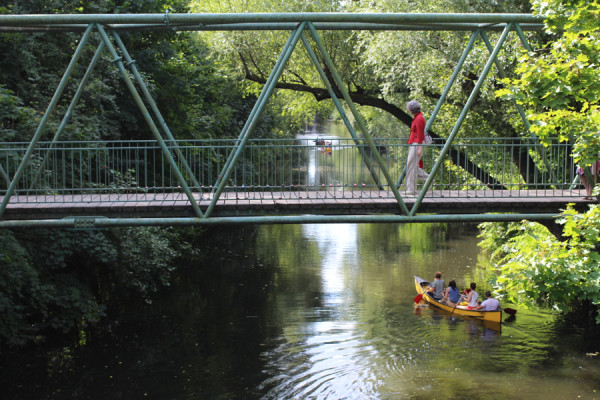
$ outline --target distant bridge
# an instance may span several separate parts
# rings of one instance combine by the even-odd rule
[[[467,221],[535,219],[550,220],[569,202],[585,208],[581,186],[576,181],[569,146],[558,144],[543,148],[535,138],[458,139],[458,132],[486,77],[494,64],[502,77],[502,69],[496,57],[511,32],[516,34],[526,49],[530,47],[523,32],[543,30],[543,19],[529,14],[354,14],[350,13],[164,14],[24,15],[0,15],[0,32],[19,34],[34,32],[82,32],[76,51],[30,143],[0,143],[0,196],[0,227],[56,226],[86,228],[135,225],[172,225],[226,223],[375,222]],[[452,130],[425,151],[425,169],[432,172],[417,196],[406,196],[401,185],[407,149],[404,139],[378,139],[371,136],[322,42],[319,32],[325,30],[449,30],[465,32],[471,36],[425,128],[429,131],[476,40],[482,40],[490,54]],[[256,103],[237,139],[210,142],[177,140],[170,131],[120,36],[123,32],[161,30],[207,30],[275,30],[291,32]],[[299,138],[289,142],[251,140],[252,132],[291,55],[299,41],[303,44],[348,130],[349,139],[335,138],[332,143],[318,144],[318,138]],[[108,51],[155,139],[147,142],[60,142],[60,136],[102,52]],[[85,49],[95,37],[99,45],[50,143],[40,142],[52,114]],[[516,105],[527,131],[530,126],[521,107]],[[349,109],[355,122],[351,124],[345,110]],[[495,33],[496,45],[491,44],[489,33]]]

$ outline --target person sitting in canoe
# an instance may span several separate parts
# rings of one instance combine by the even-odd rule
[[[473,309],[478,306],[478,293],[475,291],[476,287],[476,283],[471,281],[470,285],[470,289],[472,289],[467,293],[466,300],[467,304],[468,302],[468,309]]]
[[[444,286],[444,280],[441,279],[442,274],[439,271],[435,273],[435,278],[433,282],[429,287],[427,293],[429,296],[438,301],[439,301],[443,298]]]
[[[441,302],[453,307],[460,301],[461,296],[454,278],[449,281],[449,285],[444,292],[443,298],[442,298]]]
[[[475,307],[476,310],[480,310],[482,309],[485,311],[495,311],[500,310],[500,302],[492,297],[492,293],[488,290],[485,292],[486,298],[482,303]]]

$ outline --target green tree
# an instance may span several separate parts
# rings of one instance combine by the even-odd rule
[[[506,80],[507,88],[498,92],[499,96],[514,99],[524,106],[532,123],[532,130],[547,145],[556,137],[561,141],[573,143],[575,160],[584,165],[595,164],[600,150],[599,115],[598,108],[600,97],[600,35],[600,5],[598,1],[557,0],[545,1],[536,0],[532,2],[535,13],[545,16],[546,34],[553,40],[540,50],[523,54],[516,70],[518,77]],[[501,274],[498,280],[499,287],[513,297],[520,295],[519,300],[533,302],[546,301],[561,312],[593,309],[596,313],[596,322],[600,324],[597,310],[600,303],[600,275],[599,236],[600,222],[598,206],[594,205],[586,212],[581,214],[570,208],[565,211],[560,221],[564,226],[563,232],[564,240],[558,240],[540,227],[527,222],[505,230],[486,226],[484,245],[489,248],[502,243],[498,264]]]
[[[595,204],[588,212],[580,214],[570,208],[564,212],[560,222],[564,225],[564,240],[559,240],[542,225],[526,221],[519,223],[486,223],[481,226],[483,230],[481,246],[488,250],[492,256],[492,264],[498,268],[499,273],[496,283],[498,291],[504,294],[507,300],[524,305],[548,305],[562,313],[573,312],[588,316],[595,315],[596,324],[600,324],[600,316],[597,312],[600,301],[600,257],[599,251],[600,217],[600,210]]]
[[[171,130],[176,138],[236,137],[253,101],[253,97],[245,97],[235,81],[221,71],[221,67],[208,53],[205,45],[199,36],[184,32],[158,31],[154,32],[121,32],[120,36],[139,69]],[[0,34],[0,84],[4,86],[0,99],[2,103],[10,102],[37,112],[27,118],[18,118],[13,114],[0,114],[0,122],[11,127],[5,139],[25,142],[31,138],[77,46],[82,33],[48,32],[38,33],[22,32]],[[69,140],[153,139],[151,132],[132,98],[108,52],[105,50],[60,139]],[[97,13],[163,13],[167,11],[181,13],[188,12],[188,2],[180,0],[143,0],[107,2],[75,1],[18,1],[0,3],[0,12],[12,14]],[[44,133],[43,140],[51,139],[99,42],[99,36],[94,32]],[[260,135],[267,135],[274,121],[273,114],[266,113],[271,117],[257,129]],[[6,97],[4,89],[15,98]]]
[[[529,118],[532,122],[532,130],[545,144],[558,135],[560,140],[574,143],[574,158],[585,166],[592,164],[597,160],[600,149],[600,114],[598,109],[600,98],[600,23],[598,17],[600,13],[600,5],[599,1],[580,0],[570,1],[560,0],[544,1],[536,0],[532,2],[535,13],[545,17],[546,32],[553,40],[540,50],[523,54],[516,69],[517,79],[506,79],[507,88],[499,91],[499,95],[506,98],[512,98],[527,108]]]
[[[38,338],[65,336],[75,339],[109,312],[119,310],[123,304],[140,303],[151,303],[153,297],[160,288],[170,285],[170,275],[176,265],[175,261],[188,246],[177,233],[169,229],[161,229],[154,227],[145,227],[100,231],[81,231],[46,229],[17,231],[0,230],[0,345],[20,346]]]
[[[362,107],[361,111],[379,137],[407,137],[412,118],[403,105],[410,99],[419,98],[425,111],[431,112],[440,96],[469,38],[470,32],[334,31],[319,31],[320,35],[354,102]],[[491,2],[487,1],[440,1],[422,0],[411,2],[386,1],[380,2],[352,1],[290,1],[285,3],[261,0],[245,1],[195,1],[193,11],[210,12],[408,12],[529,12],[528,1]],[[210,34],[210,43],[234,72],[248,81],[248,90],[259,90],[266,81],[274,62],[290,32],[219,32]],[[329,94],[300,42],[277,86],[282,89],[275,100],[290,104],[298,110],[293,115],[310,122],[316,113],[321,115],[329,113],[334,109]],[[512,103],[500,100],[493,94],[500,84],[492,72],[488,78],[463,125],[464,136],[478,136],[518,137],[525,131]],[[483,42],[479,41],[477,46],[471,53],[460,76],[439,115],[433,128],[435,137],[443,137],[448,135],[481,73],[489,54]],[[522,46],[516,35],[511,36],[499,57],[500,63],[510,72],[517,62],[517,49]],[[525,169],[536,166],[519,163],[523,168],[523,176],[527,177]],[[452,157],[461,163],[466,162],[459,157]],[[490,34],[490,40],[494,40],[497,34]],[[383,117],[384,114],[392,115],[393,119]],[[467,170],[474,170],[472,164]]]

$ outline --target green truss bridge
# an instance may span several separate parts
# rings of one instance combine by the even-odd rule
[[[543,146],[526,131],[523,138],[458,138],[458,132],[492,66],[502,75],[497,56],[509,34],[517,35],[525,48],[529,48],[524,32],[543,29],[541,18],[524,14],[352,14],[330,13],[240,14],[165,14],[55,15],[0,15],[0,31],[18,34],[60,31],[81,32],[77,48],[30,143],[0,143],[0,227],[51,227],[88,228],[145,225],[193,225],[219,223],[394,222],[552,220],[570,202],[581,208],[590,203],[577,181],[569,145]],[[432,172],[417,195],[406,196],[402,184],[408,148],[404,140],[373,138],[320,38],[323,30],[449,30],[465,32],[467,45],[428,121],[427,130],[431,129],[438,113],[476,40],[482,40],[490,55],[452,130],[425,149],[425,169]],[[274,30],[287,32],[288,39],[253,109],[237,138],[207,141],[178,140],[169,129],[120,36],[128,31],[163,30]],[[308,134],[285,140],[261,140],[251,138],[255,126],[294,49],[301,44],[307,52],[339,112],[350,136],[320,143]],[[104,51],[109,53],[154,137],[149,141],[65,142],[59,138],[99,58]],[[78,85],[51,141],[40,141],[65,87],[74,82],[73,71],[88,45],[97,49]],[[516,105],[527,131],[529,124],[523,111]],[[345,112],[351,112],[354,124]]]

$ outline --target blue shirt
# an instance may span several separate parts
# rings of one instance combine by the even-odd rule
[[[455,288],[449,287],[449,300],[454,303],[457,303],[460,299],[460,294],[458,289],[456,286]]]

